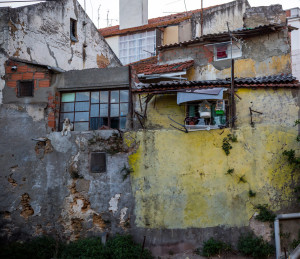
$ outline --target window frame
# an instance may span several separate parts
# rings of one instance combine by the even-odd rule
[[[96,117],[97,116],[91,116],[91,105],[94,104],[98,104],[99,106],[99,113],[100,111],[100,105],[102,104],[106,104],[108,105],[107,110],[108,114],[107,115],[108,124],[107,127],[111,128],[111,119],[114,118],[118,118],[119,120],[119,125],[118,129],[123,130],[127,129],[126,128],[127,117],[130,113],[131,105],[131,92],[129,88],[105,88],[101,89],[85,90],[69,91],[65,91],[61,92],[60,97],[59,121],[59,125],[58,129],[62,131],[62,126],[61,115],[65,113],[73,113],[73,120],[70,121],[74,124],[74,128],[75,130],[76,123],[82,122],[84,123],[88,123],[88,129],[83,131],[91,131],[96,129],[91,129],[91,118],[101,118],[100,116]],[[95,103],[92,103],[91,98],[91,96],[93,92],[108,92],[108,102],[101,102],[100,98],[99,97],[99,102]],[[78,92],[88,92],[89,94],[89,100],[87,101],[76,101],[76,93],[80,93]],[[75,119],[76,113],[80,113],[82,112],[89,112],[88,116],[88,121],[76,121]],[[88,110],[80,111],[76,111],[75,109],[76,103],[85,103],[83,102],[87,102],[89,103],[88,108],[89,106]],[[62,102],[62,100],[63,94],[67,94],[68,93],[73,93],[75,94],[74,101],[70,102]],[[74,103],[73,111],[69,112],[62,112],[62,105],[65,103]],[[118,112],[118,116],[111,116],[111,104],[118,104],[119,108]],[[119,93],[119,101],[114,103],[111,102],[111,92],[113,92],[114,91],[118,91]],[[124,101],[121,102],[120,95],[120,91],[124,90],[123,91],[128,91],[128,98],[126,102]],[[121,114],[121,104],[127,104],[128,106],[127,114],[123,116]],[[121,124],[120,122],[122,117],[126,119],[125,126],[124,128],[120,128]]]
[[[213,49],[214,61],[218,61],[227,60],[231,59],[231,42],[227,41],[227,42],[214,43],[213,45]],[[233,44],[232,49],[232,57],[233,59],[238,58],[242,56],[242,51],[240,43],[238,42],[233,41],[232,44]],[[218,58],[217,53],[218,53],[217,48],[223,45],[227,45],[227,51],[226,49],[227,57],[225,58]]]
[[[20,80],[19,82],[18,80],[17,91],[17,97],[20,98],[34,97],[34,80]],[[24,83],[32,83],[31,87],[31,91],[32,95],[26,95],[28,96],[21,95],[21,84]]]
[[[78,42],[77,27],[77,20],[76,20],[72,18],[70,18],[70,38],[72,42]]]

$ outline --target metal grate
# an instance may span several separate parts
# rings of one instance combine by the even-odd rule
[[[19,81],[18,88],[18,97],[33,97],[34,82],[32,81]]]
[[[106,171],[106,153],[98,152],[93,152],[92,154],[91,152],[90,167],[90,171],[93,173],[105,173]]]

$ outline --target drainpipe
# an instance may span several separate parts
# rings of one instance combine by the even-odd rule
[[[290,214],[281,214],[276,216],[274,223],[275,238],[276,254],[276,259],[280,259],[281,252],[280,239],[280,233],[279,224],[279,220],[284,219],[293,219],[300,218],[300,213],[292,213]]]

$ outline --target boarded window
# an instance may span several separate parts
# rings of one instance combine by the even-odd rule
[[[32,81],[19,81],[18,86],[18,97],[33,97],[34,82]]]
[[[105,173],[106,171],[106,153],[98,152],[93,152],[92,154],[91,152],[90,167],[90,171],[93,173]]]
[[[73,19],[70,19],[70,37],[71,41],[77,42],[78,41],[77,38],[77,21]]]

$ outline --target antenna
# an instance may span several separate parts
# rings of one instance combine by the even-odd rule
[[[100,11],[101,3],[98,8],[98,28],[100,28]]]
[[[107,27],[109,27],[109,17],[108,19],[109,15],[109,10],[107,10],[107,20],[106,18],[107,22]]]
[[[187,11],[186,4],[185,0],[184,1],[185,9],[187,15]]]
[[[201,0],[201,36],[203,36],[203,0]]]

